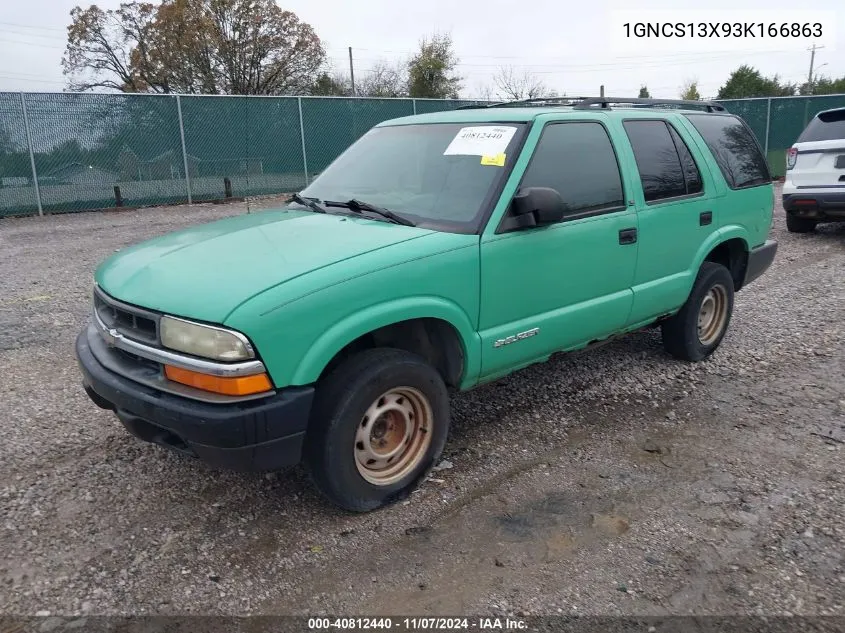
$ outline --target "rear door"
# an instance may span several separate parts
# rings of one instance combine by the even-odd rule
[[[639,234],[639,249],[633,288],[634,297],[629,326],[645,322],[672,311],[684,302],[691,286],[692,264],[699,248],[718,227],[712,197],[716,193],[712,177],[695,144],[689,142],[687,130],[666,119],[630,118],[622,122],[634,156],[639,178],[633,192],[638,214]]]
[[[812,120],[793,146],[795,153],[794,166],[788,170],[788,177],[794,186],[809,193],[814,189],[820,192],[827,190],[845,189],[845,108],[821,113]]]

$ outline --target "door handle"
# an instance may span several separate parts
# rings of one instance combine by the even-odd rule
[[[623,229],[619,231],[619,245],[628,245],[636,243],[637,239],[637,228],[629,228],[627,229]]]
[[[712,211],[707,211],[700,213],[700,226],[704,226],[712,224]]]

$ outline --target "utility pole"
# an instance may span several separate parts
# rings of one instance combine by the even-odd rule
[[[815,52],[825,47],[823,46],[817,46],[814,44],[811,48],[807,49],[811,52],[811,56],[809,69],[808,80],[808,84],[811,95],[813,91],[813,73]]]
[[[357,96],[355,87],[354,70],[353,60],[352,47],[348,47],[349,59],[350,75],[351,81],[352,95],[353,97]]]

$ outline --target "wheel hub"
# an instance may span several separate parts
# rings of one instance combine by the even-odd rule
[[[697,322],[698,337],[701,345],[711,345],[721,336],[727,323],[728,311],[728,297],[727,290],[721,285],[715,285],[706,294],[700,306]]]
[[[392,484],[404,477],[419,464],[431,442],[432,411],[427,398],[418,390],[408,387],[391,389],[381,396],[367,409],[356,431],[354,452],[357,471],[370,483],[383,486]]]

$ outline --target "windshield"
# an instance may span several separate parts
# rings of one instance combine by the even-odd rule
[[[391,210],[423,227],[456,232],[475,232],[489,197],[496,192],[505,174],[516,158],[514,154],[524,123],[490,124],[477,124],[416,124],[373,128],[340,156],[302,192],[302,196],[323,201],[346,201],[355,199]]]

